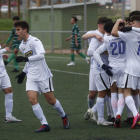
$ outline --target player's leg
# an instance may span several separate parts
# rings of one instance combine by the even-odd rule
[[[122,88],[118,88],[118,99],[117,108],[118,106],[117,114],[115,122],[115,127],[121,127],[121,116],[124,108],[125,102],[123,93],[123,89]]]
[[[36,91],[28,90],[27,93],[28,98],[31,104],[33,111],[36,116],[40,121],[42,125],[43,126],[35,131],[35,132],[39,132],[50,131],[50,128],[47,121],[42,109],[39,103],[38,102],[38,92]]]
[[[18,63],[17,64],[16,59],[19,49],[17,49],[17,47],[13,50],[13,54],[15,54],[14,61],[15,69],[12,71],[10,72],[19,72]]]
[[[87,62],[89,65],[90,59],[90,58],[83,54],[80,50],[76,50],[77,54],[84,58]]]
[[[139,94],[137,90],[132,90],[132,96],[134,100],[135,104],[136,107],[138,112],[139,112],[139,102],[140,104],[139,99]]]
[[[5,122],[21,122],[21,120],[17,119],[13,116],[12,117],[13,105],[13,92],[11,87],[11,83],[8,75],[5,75],[7,76],[1,77],[2,82],[1,83],[1,88],[4,92],[5,94],[5,110],[6,114],[5,118]]]
[[[74,66],[75,65],[74,60],[75,56],[74,51],[74,49],[71,49],[71,61],[68,65],[67,63],[67,66]]]
[[[130,89],[134,89],[134,91],[137,87],[139,78],[137,77],[135,77],[131,75],[125,73],[124,75],[123,84],[124,92],[125,102],[128,107],[131,111],[134,117],[134,119],[133,124],[131,128],[134,129],[136,125],[139,120],[139,114],[135,105],[135,103],[131,95],[131,91],[133,91]]]

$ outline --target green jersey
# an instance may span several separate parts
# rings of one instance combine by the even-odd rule
[[[20,41],[16,39],[18,39],[18,37],[16,33],[15,34],[16,30],[14,27],[12,30],[12,32],[6,43],[6,44],[10,42],[13,37],[13,46],[16,46],[20,44],[21,43],[21,39]]]
[[[80,46],[81,43],[81,39],[78,25],[74,24],[72,28],[72,40],[71,45],[75,45],[75,35],[77,35],[77,42]]]

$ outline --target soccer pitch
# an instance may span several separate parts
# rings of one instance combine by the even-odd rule
[[[5,110],[4,103],[5,96],[1,90],[0,99],[0,140],[60,140],[129,140],[133,139],[135,140],[139,139],[139,135],[140,131],[139,127],[133,130],[130,129],[131,125],[123,122],[124,119],[126,119],[126,111],[125,108],[122,117],[122,128],[116,128],[113,126],[99,126],[90,120],[86,121],[83,117],[88,108],[87,105],[88,86],[89,80],[88,74],[89,72],[89,67],[85,60],[76,55],[75,60],[75,66],[69,67],[65,65],[70,62],[70,55],[52,54],[45,54],[46,61],[54,76],[53,78],[54,92],[55,97],[59,100],[63,107],[69,119],[70,123],[70,129],[66,130],[63,127],[62,120],[59,115],[52,106],[47,103],[43,95],[38,95],[39,102],[43,110],[51,129],[51,132],[37,133],[33,132],[41,126],[40,122],[33,113],[32,108],[28,100],[27,95],[25,90],[25,86],[26,80],[24,80],[23,84],[17,84],[17,80],[14,78],[20,73],[13,73],[9,72],[14,69],[13,62],[10,62],[6,68],[8,73],[11,80],[14,95],[14,99],[13,116],[17,117],[23,121],[20,123],[4,123],[5,114]],[[20,63],[19,68],[20,72],[21,72],[25,63]],[[106,107],[105,105],[105,118],[107,118]]]

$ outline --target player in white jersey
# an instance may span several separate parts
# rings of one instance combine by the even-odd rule
[[[1,48],[0,53],[0,90],[4,90],[3,91],[5,94],[5,112],[6,110],[5,122],[21,122],[21,120],[17,119],[13,116],[12,117],[13,105],[13,92],[11,87],[11,83],[8,75],[6,71],[5,66],[3,61],[3,57],[6,58],[8,57],[2,53],[9,52],[10,52],[10,51],[9,47],[7,47],[3,49],[2,50],[0,45],[0,50]]]
[[[19,47],[20,51],[24,54],[25,57],[21,56],[18,56],[16,59],[17,62],[26,62],[26,64],[24,68],[22,73],[17,76],[16,78],[18,78],[18,82],[20,85],[23,81],[26,74],[27,76],[26,89],[29,100],[32,106],[32,108],[35,114],[40,121],[42,125],[42,127],[41,128],[36,130],[35,132],[41,132],[50,131],[50,128],[47,121],[42,109],[39,103],[38,102],[38,93],[39,93],[43,92],[46,99],[48,103],[52,105],[60,115],[63,121],[63,127],[66,129],[70,128],[69,127],[69,122],[67,117],[59,101],[56,99],[55,98],[53,94],[54,88],[53,90],[52,78],[53,76],[51,72],[46,63],[45,58],[44,56],[45,52],[43,45],[39,39],[30,35],[29,34],[29,26],[27,22],[25,21],[19,21],[14,24],[14,25],[16,29],[16,34],[23,39]]]
[[[93,68],[91,69],[90,70],[92,74],[94,79],[91,80],[95,81],[97,82],[94,82],[97,88],[97,89],[99,92],[98,96],[100,96],[100,93],[104,96],[106,95],[106,89],[109,88],[109,81],[105,79],[108,79],[108,77],[106,73],[101,70],[97,62],[93,59]],[[108,125],[113,123],[108,122],[104,120],[104,110],[102,106],[101,108],[102,104],[100,107],[100,101],[97,101],[101,99],[98,98],[97,97],[96,109],[98,112],[98,119],[97,124],[100,125],[100,124],[103,125]],[[91,42],[90,42],[87,54],[90,56],[93,56],[93,52],[103,43],[101,42],[100,42],[95,38],[91,38]],[[104,35],[104,31],[103,29],[104,25],[109,19],[105,17],[101,17],[100,19],[99,17],[98,24],[98,30],[97,30],[94,32],[103,37]],[[91,114],[93,120],[97,117],[94,117],[94,110],[92,110],[94,107],[86,112],[88,113],[86,114]],[[107,60],[107,55],[103,55],[102,57],[103,61],[109,62]],[[101,104],[102,102],[104,107],[104,97],[101,100]],[[97,79],[100,78],[100,80]],[[95,92],[93,93],[98,93],[96,92]],[[107,83],[107,87],[106,85]],[[103,94],[102,92],[103,90]]]
[[[101,66],[105,68],[106,73],[110,76],[110,72],[111,74],[113,71],[113,76],[110,77],[110,81],[111,87],[110,86],[111,92],[111,102],[115,118],[115,127],[121,127],[121,115],[125,104],[124,99],[122,86],[122,82],[124,74],[124,72],[126,61],[125,46],[125,42],[120,38],[111,36],[111,32],[114,25],[112,22],[107,22],[104,27],[104,29],[108,35],[104,39],[104,44],[99,47],[94,53],[94,57],[100,65]],[[103,52],[108,51],[109,57],[109,64],[107,65],[105,65],[100,56]],[[124,24],[122,22],[119,26],[119,29],[123,27],[124,27]],[[112,70],[112,71],[110,70],[111,68]],[[118,90],[117,88],[118,86]],[[119,100],[118,98],[119,96]]]
[[[138,120],[139,122],[140,116],[140,115],[137,110],[133,99],[131,96],[131,89],[135,90],[138,89],[140,90],[140,58],[139,54],[140,50],[140,33],[132,31],[128,32],[122,32],[118,31],[118,26],[121,22],[125,22],[121,19],[118,19],[112,31],[112,35],[117,36],[118,36],[123,39],[126,43],[126,67],[123,82],[122,87],[124,88],[124,92],[125,102],[126,103],[128,107],[131,111],[134,117],[134,119],[133,124],[131,128],[133,129],[136,127]],[[140,16],[133,16],[131,19],[133,28],[134,27],[136,27],[140,28]]]

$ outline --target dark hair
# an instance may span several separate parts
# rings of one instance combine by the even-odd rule
[[[119,26],[123,26],[124,28],[125,24],[126,23],[119,23]],[[114,23],[115,26],[116,22],[116,20]]]
[[[125,17],[125,21],[128,22],[130,22],[130,18],[129,17]]]
[[[104,26],[104,30],[109,33],[111,33],[112,29],[113,29],[114,23],[110,21],[106,22]]]
[[[25,21],[18,21],[14,23],[14,27],[21,27],[23,29],[27,29],[27,33],[29,33],[29,26],[27,22]]]
[[[78,20],[76,17],[71,17],[73,18],[76,23]]]
[[[140,23],[140,15],[135,15],[131,17],[130,20],[131,22],[135,21],[139,21]]]
[[[15,16],[11,19],[14,20],[20,20],[20,17],[16,16]]]
[[[136,10],[134,11],[133,11],[129,14],[129,18],[130,18],[135,15],[140,15],[140,11]]]
[[[109,21],[112,22],[113,22],[112,19],[110,19],[106,17],[100,17],[98,20],[98,24],[104,24]]]

